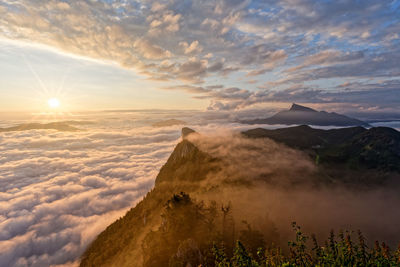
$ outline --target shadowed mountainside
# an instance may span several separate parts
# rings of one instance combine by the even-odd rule
[[[378,127],[367,129],[360,127],[345,128],[328,130],[314,129],[305,125],[301,126],[270,130],[260,128],[249,130],[242,133],[246,136],[252,138],[269,138],[287,145],[291,147],[308,151],[318,156],[318,161],[322,163],[343,163],[353,168],[364,167],[368,169],[379,169],[387,171],[400,171],[400,133],[392,128],[382,127]]]

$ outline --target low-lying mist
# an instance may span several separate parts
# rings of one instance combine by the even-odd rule
[[[231,203],[233,213],[239,229],[242,220],[245,220],[263,232],[262,224],[266,217],[274,223],[280,235],[279,243],[283,244],[294,237],[289,223],[296,221],[308,233],[315,233],[319,239],[325,239],[331,230],[361,230],[370,242],[378,240],[387,242],[392,247],[396,246],[400,240],[400,214],[398,210],[400,203],[399,184],[394,182],[384,185],[368,186],[355,183],[350,186],[341,183],[323,173],[314,163],[308,154],[292,149],[268,139],[249,139],[237,134],[225,132],[205,136],[198,134],[192,134],[187,138],[201,150],[220,160],[221,168],[217,173],[210,174],[202,183],[202,187],[209,188],[208,194],[194,196],[199,199],[208,200],[215,200],[224,204]],[[216,183],[222,184],[217,189],[213,189]],[[356,173],[363,176],[364,170]],[[360,177],[355,177],[358,182]]]

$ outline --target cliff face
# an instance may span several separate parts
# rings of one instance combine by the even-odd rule
[[[188,181],[193,182],[200,181],[206,178],[209,173],[218,169],[218,159],[212,157],[206,153],[199,150],[194,144],[187,140],[184,140],[178,144],[164,166],[161,169],[156,179],[156,186],[165,183],[172,183]]]

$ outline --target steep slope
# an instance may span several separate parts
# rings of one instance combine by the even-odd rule
[[[182,140],[176,147],[174,151],[171,155],[166,163],[161,169],[156,179],[156,185],[164,183],[168,183],[186,181],[194,182],[203,180],[209,172],[218,170],[216,163],[218,159],[213,158],[209,155],[201,151],[194,145],[190,141],[186,140]]]
[[[282,124],[287,125],[304,124],[308,125],[329,126],[367,126],[369,125],[365,122],[339,114],[333,112],[329,113],[324,111],[317,111],[313,109],[293,103],[291,109],[279,112],[271,117],[263,119],[258,119],[242,122],[248,124]]]
[[[183,191],[188,193],[199,190],[198,182],[204,179],[209,174],[217,170],[217,168],[215,164],[216,160],[200,150],[185,138],[194,131],[188,128],[184,128],[182,132],[183,140],[178,144],[157,176],[154,189],[147,194],[140,203],[126,213],[126,215],[107,227],[88,248],[82,257],[80,266],[142,266],[143,260],[143,256],[141,252],[142,241],[148,232],[157,228],[160,223],[161,213],[165,203],[173,194]]]

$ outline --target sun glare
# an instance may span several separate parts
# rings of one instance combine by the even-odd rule
[[[48,101],[48,106],[51,108],[58,108],[60,105],[60,101],[56,98],[50,98]]]

